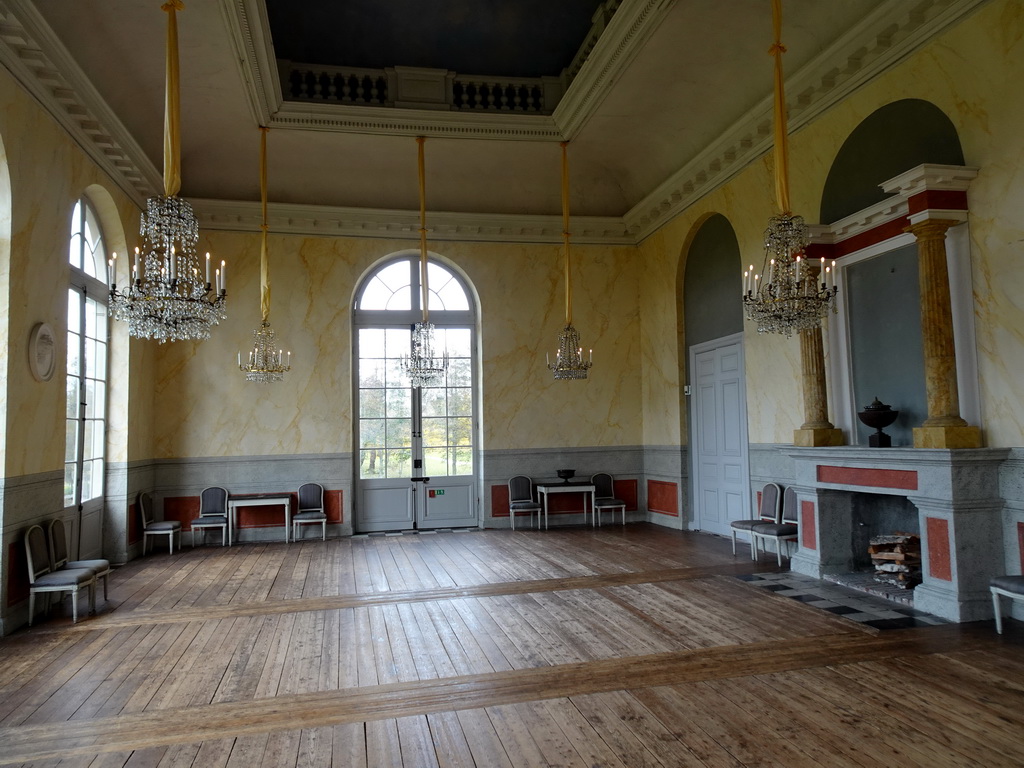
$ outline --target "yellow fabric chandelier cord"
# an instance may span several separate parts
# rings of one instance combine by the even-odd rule
[[[176,12],[185,8],[182,0],[168,0],[161,7],[168,15],[166,61],[164,154],[164,194],[168,197],[175,196],[179,192],[181,184],[180,155],[180,108],[178,46]]]
[[[566,325],[572,325],[572,300],[571,277],[569,213],[569,177],[567,151],[568,142],[561,142],[561,189],[563,228],[564,260],[566,303]]]
[[[429,318],[428,303],[427,254],[426,236],[427,234],[426,223],[425,178],[424,145],[425,137],[417,137],[418,149],[418,168],[420,215],[420,252],[422,319],[425,324]]]
[[[262,234],[261,249],[261,303],[262,321],[268,324],[270,311],[271,291],[269,272],[268,233],[267,178],[267,166],[266,145],[268,128],[261,125],[260,166],[261,207],[262,214],[261,225]]]
[[[788,144],[787,119],[783,79],[782,54],[787,51],[781,40],[782,19],[781,14],[781,0],[772,0],[774,42],[768,52],[774,57],[774,120],[775,140],[774,145],[775,179],[777,202],[781,212],[787,214],[791,213],[789,190]]]

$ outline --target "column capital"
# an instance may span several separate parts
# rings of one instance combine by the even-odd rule
[[[949,229],[962,222],[952,219],[924,219],[914,222],[904,230],[915,235],[919,242],[925,241],[942,240]]]

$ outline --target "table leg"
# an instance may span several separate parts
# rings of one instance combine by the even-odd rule
[[[285,505],[285,542],[289,544],[291,533],[291,526],[290,503],[286,501]]]

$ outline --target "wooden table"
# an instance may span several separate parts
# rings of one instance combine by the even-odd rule
[[[584,493],[584,500],[583,515],[586,523],[587,503],[586,494],[590,494],[590,512],[593,517],[594,512],[595,486],[588,482],[556,483],[539,484],[535,486],[540,495],[543,508],[545,528],[548,528],[548,494],[567,493]]]
[[[292,493],[259,493],[257,494],[250,494],[230,495],[228,499],[229,544],[232,539],[232,532],[237,526],[237,508],[253,506],[284,506],[285,532],[285,543],[289,542],[291,526],[291,505]]]

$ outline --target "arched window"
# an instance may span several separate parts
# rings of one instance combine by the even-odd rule
[[[401,370],[400,359],[410,352],[411,326],[421,319],[418,255],[412,254],[386,262],[368,276],[357,291],[354,311],[355,399],[358,409],[355,438],[357,499],[356,529],[363,531],[464,526],[476,525],[476,445],[474,379],[475,320],[467,286],[449,267],[428,261],[429,310],[438,352],[447,350],[450,362],[444,379],[433,386],[414,389]]]
[[[76,507],[79,512],[79,551],[82,557],[98,553],[102,548],[102,506],[104,494],[108,355],[107,270],[104,242],[97,215],[87,199],[83,198],[76,203],[72,218],[69,246],[70,273],[68,294],[66,408],[66,440],[64,502],[66,507]]]

